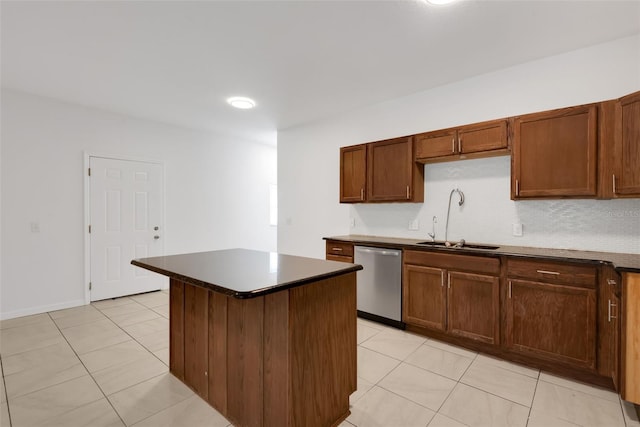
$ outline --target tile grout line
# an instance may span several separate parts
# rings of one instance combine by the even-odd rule
[[[4,387],[6,406],[7,404],[7,412],[9,416],[9,427],[13,425],[11,417],[11,414],[9,402],[9,398],[8,394],[6,390],[6,384],[4,370],[2,357],[0,354],[0,366],[2,369],[2,386]]]
[[[110,317],[105,314],[98,308],[94,306],[95,309],[98,310],[117,327],[127,335],[134,341],[143,347],[150,354],[168,367],[168,365],[162,360],[153,352],[122,327],[113,321]],[[145,306],[146,309],[150,310],[155,312],[155,311]],[[142,322],[138,322],[133,324],[146,322],[144,321]],[[161,317],[166,319],[164,316],[160,315]],[[126,326],[131,326],[130,324]],[[155,319],[150,319],[153,320]]]
[[[98,388],[102,394],[104,398],[109,404],[124,426],[127,425],[122,418],[109,399],[92,374],[88,369],[80,357],[76,350],[67,339],[67,338],[62,331],[55,322],[48,311],[47,315],[48,314],[51,319],[62,336],[76,356],[79,361],[87,372],[87,373]],[[61,414],[62,415],[72,411],[78,408],[74,408]],[[80,406],[85,406],[101,399],[85,404]]]

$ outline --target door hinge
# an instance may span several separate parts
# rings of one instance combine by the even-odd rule
[[[88,231],[90,235],[92,229],[90,224],[88,227]]]
[[[88,176],[91,176],[91,168],[88,168]]]
[[[92,282],[90,282],[89,285],[89,290],[92,290]]]

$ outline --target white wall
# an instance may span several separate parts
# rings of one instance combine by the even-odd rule
[[[0,318],[6,318],[84,304],[84,186],[83,152],[110,154],[134,158],[164,160],[166,195],[165,253],[169,254],[237,247],[264,250],[276,250],[277,230],[268,224],[268,192],[270,183],[276,183],[277,172],[276,148],[247,141],[242,141],[114,114],[4,89],[2,95],[1,220],[2,239],[1,248]],[[31,233],[30,222],[40,223],[40,233]]]
[[[431,217],[438,216],[436,237],[443,240],[448,197],[451,189],[458,187],[467,195],[464,207],[452,206],[449,239],[463,238],[467,241],[527,246],[640,253],[640,199],[602,201],[598,200],[511,201],[509,189],[510,164],[508,156],[425,165],[425,198],[423,204],[375,204],[339,205],[339,147],[521,114],[611,99],[640,90],[640,35],[630,37],[513,67],[364,108],[321,122],[280,131],[278,137],[278,163],[280,226],[278,232],[278,251],[322,258],[324,254],[323,236],[354,234],[423,238],[431,231]],[[516,222],[524,224],[524,236],[512,237],[511,224]],[[408,222],[419,219],[419,231],[408,231]],[[349,228],[350,217],[355,219],[355,228]]]

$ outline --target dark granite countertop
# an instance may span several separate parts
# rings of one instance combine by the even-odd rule
[[[602,252],[528,247],[501,245],[495,245],[498,249],[488,249],[435,247],[417,244],[429,239],[412,239],[374,236],[358,235],[324,237],[325,240],[333,240],[349,242],[359,245],[364,245],[403,249],[418,249],[438,251],[444,251],[450,253],[465,253],[486,256],[506,256],[536,258],[547,260],[581,262],[595,264],[607,263],[612,265],[619,271],[626,271],[640,273],[640,255],[610,252]]]
[[[251,298],[310,283],[316,281],[360,270],[362,266],[354,264],[244,249],[228,249],[215,251],[146,258],[133,260],[130,264],[179,280],[238,298]]]

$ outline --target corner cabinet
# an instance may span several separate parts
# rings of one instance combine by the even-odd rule
[[[454,255],[420,251],[405,250],[404,254],[403,275],[403,321],[408,324],[444,332],[456,336],[491,344],[499,344],[499,288],[500,260],[495,258],[461,255]]]
[[[508,154],[508,135],[507,120],[503,119],[469,125],[457,128],[447,129],[424,133],[415,136],[416,154],[416,161],[426,163],[471,158],[485,157]]]
[[[597,269],[593,266],[577,264],[542,262],[529,260],[509,259],[507,265],[508,294],[506,300],[506,316],[505,341],[506,347],[512,351],[572,366],[596,370],[596,318],[597,314],[596,299]]]
[[[591,104],[516,117],[513,121],[514,137],[512,155],[512,199],[541,198],[595,198],[597,194],[597,133],[598,125],[597,104]]]
[[[424,202],[424,183],[423,166],[414,162],[413,137],[403,137],[341,148],[340,185],[340,203],[381,202]]]

